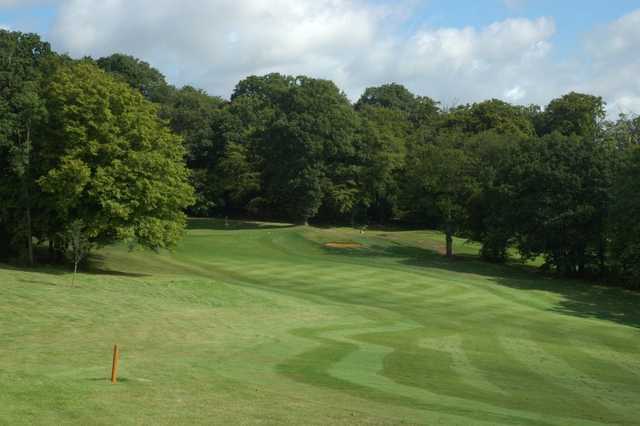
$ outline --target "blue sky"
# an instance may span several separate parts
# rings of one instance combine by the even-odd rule
[[[47,33],[54,21],[56,13],[56,7],[52,5],[47,6],[33,5],[23,6],[0,7],[0,25],[8,26],[12,29],[28,32],[36,32],[43,35]]]
[[[635,59],[640,46],[640,0],[555,0],[401,0],[392,2],[384,0],[195,0],[179,2],[167,0],[0,0],[0,26],[20,31],[41,33],[58,50],[77,56],[103,56],[117,51],[143,58],[162,71],[176,85],[189,84],[201,87],[213,94],[228,96],[238,80],[248,75],[275,71],[333,79],[353,100],[368,86],[393,81],[404,84],[416,93],[431,96],[449,104],[474,101],[494,97],[518,103],[544,103],[570,90],[588,91],[603,96],[614,113],[640,110],[640,87],[635,78],[640,72],[640,62]]]
[[[564,55],[571,55],[575,49],[580,50],[580,42],[583,37],[595,28],[601,26],[635,10],[640,8],[640,0],[514,0],[510,2],[502,0],[481,0],[477,1],[469,0],[450,1],[444,0],[431,0],[422,2],[422,9],[420,14],[415,17],[415,25],[425,24],[435,26],[482,26],[506,19],[520,17],[535,18],[544,16],[551,17],[555,20],[558,30],[554,38],[558,49],[558,53]]]

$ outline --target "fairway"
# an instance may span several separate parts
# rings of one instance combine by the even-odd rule
[[[521,265],[499,266],[476,260],[477,246],[455,239],[456,260],[442,257],[444,237],[433,231],[394,231],[301,227],[274,224],[196,220],[174,253],[128,252],[124,246],[108,247],[97,252],[89,273],[84,268],[73,286],[68,270],[40,268],[27,271],[0,264],[0,424],[320,424],[569,425],[640,424],[640,294],[572,281],[552,279]],[[120,383],[109,384],[112,344],[121,346]]]

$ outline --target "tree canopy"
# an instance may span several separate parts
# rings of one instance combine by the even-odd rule
[[[148,101],[139,90],[134,90],[120,78],[102,71],[89,60],[75,61],[57,55],[37,35],[0,31],[0,91],[0,194],[2,198],[0,205],[0,255],[21,257],[31,263],[35,261],[34,247],[48,243],[50,255],[57,256],[72,248],[65,230],[73,228],[89,244],[102,244],[122,240],[154,249],[173,246],[182,233],[186,222],[185,210],[193,201],[193,190],[189,182],[190,173],[184,162],[185,152],[181,140],[158,115],[159,107]]]
[[[47,106],[54,131],[48,134],[51,144],[47,155],[53,158],[46,173],[37,180],[61,222],[67,222],[82,219],[86,225],[85,233],[94,241],[103,242],[125,240],[154,249],[169,247],[175,243],[185,226],[184,209],[193,201],[192,190],[188,183],[188,171],[183,162],[185,152],[179,139],[157,117],[157,108],[123,83],[117,81],[88,62],[58,69],[47,89]]]
[[[449,108],[396,82],[369,87],[354,104],[331,80],[274,73],[243,78],[227,100],[190,86],[174,88],[160,71],[140,59],[118,53],[98,59],[74,60],[56,53],[36,35],[0,30],[0,256],[34,261],[34,248],[47,243],[51,252],[60,254],[69,248],[69,234],[88,246],[122,240],[154,249],[173,246],[185,227],[186,215],[250,216],[259,219],[279,219],[299,223],[402,224],[443,229],[445,253],[452,255],[453,235],[480,241],[484,258],[498,263],[516,253],[520,259],[542,258],[547,269],[570,275],[591,276],[640,287],[638,232],[636,218],[640,216],[638,197],[640,118],[630,115],[607,121],[604,100],[596,95],[572,92],[552,100],[546,105],[513,105],[497,98]]]

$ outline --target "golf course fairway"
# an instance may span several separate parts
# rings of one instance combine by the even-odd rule
[[[477,246],[455,239],[456,259],[448,260],[441,254],[444,237],[435,231],[400,231],[299,227],[276,224],[193,220],[185,237],[174,252],[129,251],[124,245],[98,249],[90,265],[83,267],[74,284],[68,268],[41,267],[29,270],[0,264],[0,424],[156,425],[161,424],[302,424],[563,425],[640,424],[640,294],[583,282],[553,279],[523,265],[494,265],[477,260]],[[109,383],[113,344],[122,348],[118,384]]]

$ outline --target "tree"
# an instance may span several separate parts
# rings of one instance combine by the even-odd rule
[[[360,109],[367,105],[399,110],[408,113],[412,112],[415,108],[417,101],[416,96],[402,85],[396,83],[392,83],[376,87],[368,87],[355,105],[356,109]]]
[[[193,202],[193,190],[188,181],[189,173],[184,164],[185,151],[180,141],[157,116],[157,107],[143,98],[141,94],[89,63],[85,62],[62,68],[56,72],[47,90],[47,104],[50,115],[47,152],[48,170],[38,181],[55,213],[57,220],[68,225],[76,219],[83,219],[84,232],[90,242],[101,243],[123,240],[153,249],[171,247],[183,233],[186,220],[183,210]]]
[[[605,228],[610,196],[612,163],[613,154],[610,145],[589,137],[567,136],[555,132],[540,138],[534,138],[522,143],[518,159],[509,173],[509,178],[514,187],[512,208],[515,215],[516,231],[516,246],[525,257],[545,256],[548,265],[568,275],[578,275],[603,269],[605,261]]]
[[[13,231],[13,240],[18,239],[24,242],[27,260],[30,265],[34,264],[33,241],[33,224],[32,211],[34,203],[34,176],[37,172],[33,170],[34,142],[38,142],[38,133],[47,113],[42,96],[42,89],[46,77],[54,65],[54,55],[48,43],[41,41],[37,35],[0,30],[0,98],[0,152],[4,151],[7,160],[0,164],[4,169],[0,176],[4,180],[0,185],[4,189],[3,199],[6,204],[3,212],[4,220],[8,222]],[[21,216],[22,220],[15,220]]]
[[[407,144],[412,132],[412,125],[407,114],[400,110],[377,106],[365,105],[358,110],[361,120],[361,129],[359,137],[358,156],[361,167],[358,174],[360,204],[366,208],[373,207],[378,221],[383,222],[390,213],[398,210],[398,202],[401,174],[404,169],[407,150]],[[391,212],[384,211],[386,206]]]
[[[145,62],[131,56],[117,53],[109,56],[98,59],[96,63],[101,69],[122,79],[131,87],[139,91],[144,97],[153,102],[166,103],[172,92],[173,88],[169,86],[163,74]]]
[[[474,158],[473,178],[477,183],[478,187],[471,198],[468,207],[468,220],[465,226],[465,234],[475,241],[482,243],[481,254],[484,259],[493,262],[504,262],[508,256],[508,248],[513,244],[519,222],[517,215],[519,201],[515,194],[518,183],[514,181],[513,172],[520,160],[521,152],[520,145],[528,142],[522,135],[501,134],[493,130],[489,130],[469,137],[465,143],[465,152]]]
[[[531,120],[531,115],[527,108],[511,105],[503,101],[495,99],[469,105],[460,106],[452,109],[444,117],[440,126],[442,130],[456,131],[471,135],[480,133],[491,130],[499,134],[507,134],[519,136],[531,136],[535,134],[534,124]]]
[[[160,116],[164,119],[168,120],[171,130],[182,137],[187,153],[187,165],[192,172],[191,181],[196,191],[196,202],[189,210],[189,214],[208,215],[219,203],[216,188],[216,177],[214,173],[216,159],[221,155],[222,149],[220,142],[217,138],[215,127],[220,120],[221,109],[225,103],[219,98],[210,96],[205,92],[186,85],[179,90],[172,90],[171,94],[160,107]]]
[[[71,222],[68,226],[66,231],[62,237],[68,247],[67,253],[74,266],[74,269],[72,283],[75,287],[75,282],[80,262],[88,256],[92,246],[84,232],[85,224],[80,218]]]
[[[214,172],[218,179],[225,196],[233,207],[240,208],[247,205],[250,200],[259,194],[260,190],[260,176],[259,172],[255,170],[249,159],[248,148],[246,145],[231,142],[225,148],[224,153],[220,159]]]
[[[349,199],[342,197],[334,197],[336,188],[344,189],[354,185],[344,166],[352,163],[355,152],[354,142],[357,126],[357,118],[347,98],[332,82],[300,76],[295,78],[276,74],[260,77],[252,76],[239,83],[232,97],[232,107],[238,103],[249,108],[233,109],[243,114],[242,120],[246,130],[241,138],[249,141],[248,151],[260,172],[262,193],[258,201],[249,203],[254,207],[258,205],[271,210],[278,215],[303,223],[317,214],[323,203],[329,204],[337,201],[350,203]],[[252,114],[262,118],[245,119]]]
[[[640,145],[631,145],[623,152],[621,163],[617,169],[614,183],[612,187],[612,200],[611,214],[609,218],[609,235],[611,242],[611,249],[614,271],[629,285],[636,288],[640,287],[640,223],[638,219],[640,215]]]
[[[453,257],[453,237],[455,233],[462,229],[467,219],[467,206],[470,198],[476,189],[476,185],[472,177],[473,159],[466,154],[464,150],[454,147],[451,139],[444,138],[439,140],[437,144],[427,144],[419,147],[407,160],[407,189],[409,199],[418,204],[427,202],[432,209],[445,235],[447,257]]]
[[[566,136],[572,135],[587,136],[594,137],[599,133],[602,122],[605,117],[605,104],[601,97],[573,92],[559,98],[552,100],[540,117],[538,125],[538,133],[542,136],[556,131]]]
[[[168,120],[171,129],[183,138],[187,153],[187,165],[193,171],[191,181],[196,190],[196,202],[188,213],[200,215],[211,213],[215,206],[220,205],[219,193],[213,172],[216,160],[222,153],[224,148],[216,138],[214,127],[219,120],[219,110],[226,103],[218,97],[208,95],[205,91],[189,86],[185,86],[178,90],[167,83],[164,75],[147,63],[131,56],[119,54],[115,54],[101,58],[96,61],[99,67],[125,81],[132,88],[139,91],[149,100],[159,104],[159,114],[161,118]]]
[[[382,107],[391,110],[401,111],[405,113],[414,126],[418,127],[426,121],[430,121],[436,117],[439,112],[438,103],[428,97],[417,96],[412,93],[404,86],[396,83],[392,83],[374,87],[370,87],[366,89],[355,105],[356,110],[360,111],[366,107]]]
[[[237,84],[231,97],[232,102],[241,97],[247,97],[256,99],[270,104],[283,106],[285,100],[289,95],[290,90],[296,83],[296,77],[283,75],[278,73],[273,73],[262,76],[250,76],[242,80]]]
[[[307,166],[295,174],[287,184],[287,186],[290,191],[289,196],[282,194],[282,200],[287,202],[287,209],[291,217],[295,219],[299,219],[299,224],[308,225],[308,220],[316,215],[322,203],[323,198],[325,194],[323,190],[323,181],[325,177],[322,171],[317,168]]]
[[[218,113],[224,102],[220,98],[210,96],[205,92],[186,85],[179,90],[175,91],[162,107],[161,116],[169,121],[169,125],[174,132],[182,137],[187,151],[187,163],[191,169],[201,169],[208,166],[216,152],[214,133],[212,126],[218,118]]]
[[[621,114],[615,122],[608,121],[603,123],[603,138],[609,141],[614,145],[618,152],[624,152],[630,147],[640,145],[640,117]]]

